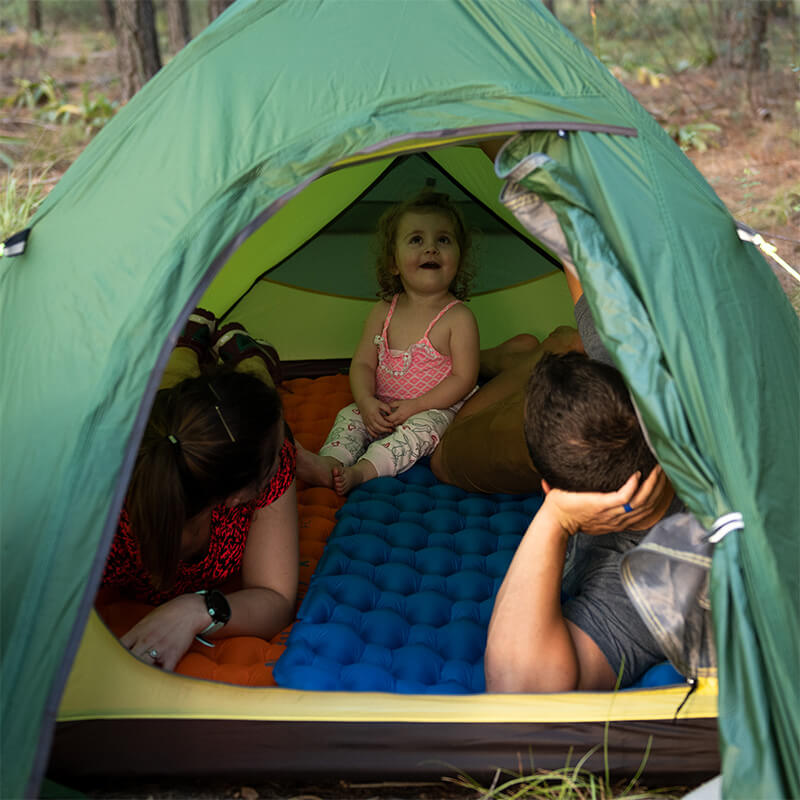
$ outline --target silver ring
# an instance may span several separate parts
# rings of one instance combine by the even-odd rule
[[[148,656],[155,661],[158,657],[158,653],[157,649],[153,648],[146,652]]]
[[[624,512],[629,513],[633,511],[633,507],[628,503],[625,503],[623,506]]]

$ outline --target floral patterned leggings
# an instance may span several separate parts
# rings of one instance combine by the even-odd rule
[[[340,411],[326,440],[319,452],[320,456],[332,456],[345,466],[350,466],[362,458],[370,462],[380,476],[392,476],[404,472],[421,458],[432,453],[463,402],[462,401],[447,409],[431,409],[413,415],[391,433],[376,440],[367,430],[356,403],[351,404]]]

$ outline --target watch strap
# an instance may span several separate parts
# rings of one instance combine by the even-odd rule
[[[201,637],[212,634],[222,628],[228,621],[230,615],[229,611],[224,619],[217,619],[215,616],[215,611],[210,602],[209,596],[212,592],[208,590],[200,590],[195,593],[204,596],[206,603],[206,607],[211,619],[208,625],[197,635]],[[222,593],[217,590],[212,590],[215,595],[220,595],[227,607],[227,601]]]
[[[208,626],[204,629],[197,635],[204,636],[210,634],[212,634],[223,627],[225,623],[218,621],[212,619]]]

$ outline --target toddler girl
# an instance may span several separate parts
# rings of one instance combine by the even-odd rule
[[[350,383],[355,402],[340,411],[323,447],[317,455],[298,447],[297,475],[311,484],[331,486],[341,496],[370,478],[399,474],[411,467],[418,459],[433,452],[447,426],[476,385],[479,362],[479,334],[473,313],[461,301],[466,297],[471,276],[465,261],[470,239],[460,214],[446,195],[428,191],[388,211],[378,225],[380,248],[377,265],[381,301],[372,309],[350,366]]]

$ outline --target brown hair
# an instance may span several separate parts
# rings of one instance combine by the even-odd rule
[[[474,270],[469,254],[471,243],[471,235],[459,210],[446,194],[426,189],[411,199],[388,209],[379,219],[377,231],[377,249],[376,272],[380,288],[378,295],[381,299],[389,301],[394,295],[404,291],[400,276],[393,273],[395,266],[395,249],[398,227],[403,216],[408,212],[425,213],[443,213],[451,219],[460,252],[459,267],[449,292],[462,301],[468,296],[474,276]]]
[[[190,378],[169,389],[162,389],[157,393],[137,456],[126,499],[132,532],[138,540],[143,565],[151,573],[153,585],[163,591],[174,583],[179,560],[182,532],[187,520],[244,488],[259,485],[274,463],[283,440],[284,428],[279,397],[276,391],[251,375],[225,371],[217,375]]]
[[[656,461],[645,440],[622,376],[614,367],[591,359],[582,353],[572,352],[564,354],[547,354],[535,365],[528,383],[525,407],[525,435],[530,454],[537,471],[554,488],[579,492],[609,492],[618,490],[635,471],[640,470],[643,478],[654,468]]]

